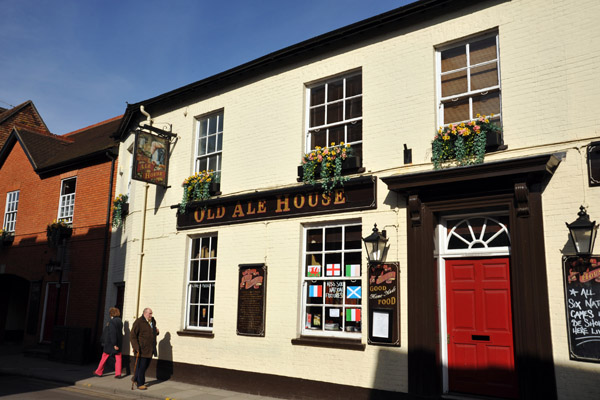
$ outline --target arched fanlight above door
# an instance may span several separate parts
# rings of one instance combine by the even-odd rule
[[[447,220],[446,230],[445,251],[468,250],[481,251],[506,249],[510,247],[510,238],[508,229],[505,223],[500,221],[501,217],[497,219],[491,217],[480,216],[476,217],[471,217],[460,220]]]

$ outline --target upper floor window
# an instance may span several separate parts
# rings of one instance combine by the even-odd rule
[[[361,339],[362,323],[362,305],[361,224],[348,224],[317,227],[309,227],[305,229],[305,237],[303,275],[302,283],[303,303],[303,321],[302,334],[309,335],[332,336],[357,339]]]
[[[477,114],[484,116],[494,115],[491,120],[500,126],[501,116],[501,91],[499,65],[498,34],[490,34],[477,37],[439,49],[437,53],[438,71],[439,126],[469,121],[476,118]]]
[[[305,150],[306,154],[318,147],[329,147],[333,142],[337,145],[343,142],[352,146],[354,155],[362,157],[362,75],[360,71],[349,75],[332,79],[309,87],[307,91],[308,117]]]
[[[210,171],[220,174],[222,162],[223,123],[223,110],[198,119],[197,128],[196,160],[195,165],[195,172]]]
[[[214,313],[215,286],[217,262],[217,236],[207,236],[209,237],[193,238],[192,242],[187,284],[186,317],[186,321],[185,325],[186,329],[195,329],[212,330]]]
[[[61,190],[59,206],[58,219],[59,221],[63,221],[69,223],[73,223],[73,218],[75,197],[76,183],[77,177],[61,180]]]
[[[19,196],[20,191],[16,190],[18,191],[8,192],[6,199],[6,204],[4,218],[3,229],[8,232],[14,232],[15,230],[16,220],[18,208]]]

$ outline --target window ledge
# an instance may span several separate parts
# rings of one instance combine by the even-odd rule
[[[319,347],[334,348],[350,350],[364,351],[366,346],[360,340],[356,339],[340,339],[334,338],[314,337],[303,336],[291,340],[292,345],[298,345]]]
[[[215,336],[213,332],[204,331],[186,330],[181,330],[176,332],[178,336],[190,336],[195,337],[214,338],[214,335]]]

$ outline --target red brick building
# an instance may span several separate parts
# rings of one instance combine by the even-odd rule
[[[120,116],[62,136],[51,134],[41,120],[40,130],[30,125],[14,124],[0,152],[0,208],[3,212],[2,237],[0,252],[0,342],[7,340],[23,341],[25,346],[51,342],[60,333],[77,332],[78,345],[95,340],[101,332],[106,286],[106,269],[110,240],[110,217],[116,166],[116,145],[111,136],[120,124]],[[59,240],[53,244],[47,233],[47,226],[57,220],[64,221]],[[73,357],[63,347],[65,358]],[[67,327],[56,330],[56,326]]]
[[[45,130],[49,130],[39,114],[32,101],[27,101],[11,109],[0,108],[0,149],[1,149],[12,131],[13,127],[17,124],[24,126]]]

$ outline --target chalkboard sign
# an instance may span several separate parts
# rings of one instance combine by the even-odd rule
[[[384,264],[370,264],[369,269],[369,295],[368,299],[369,311],[369,325],[368,344],[395,346],[400,346],[399,333],[399,263],[386,263]]]
[[[600,256],[583,257],[573,256],[563,257],[563,266],[565,290],[565,299],[568,327],[570,358],[575,360],[595,362],[600,362]]]
[[[266,266],[263,264],[248,264],[244,265],[239,265],[237,327],[237,334],[251,336],[265,336],[265,319],[266,297]]]

